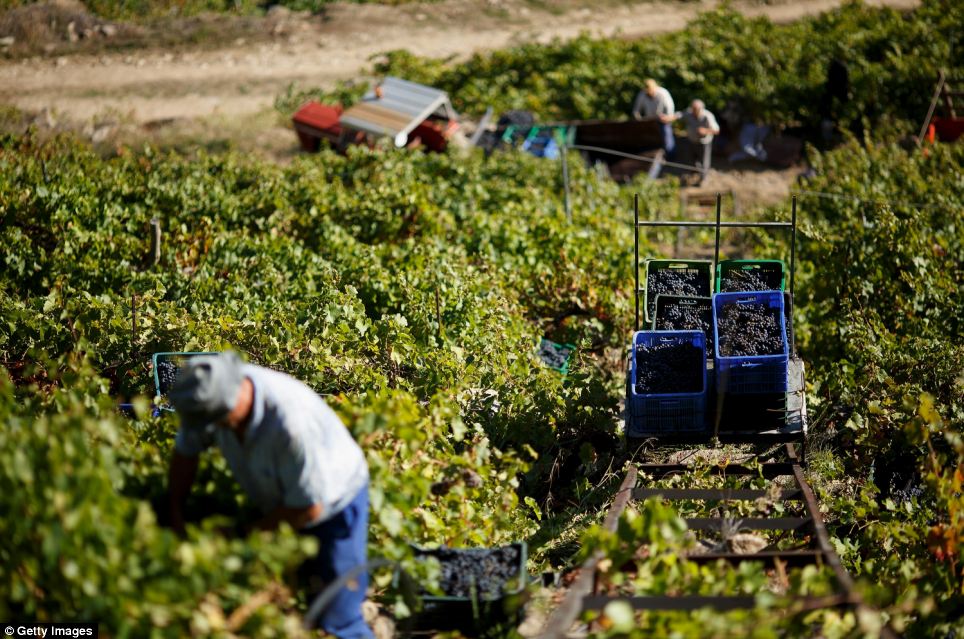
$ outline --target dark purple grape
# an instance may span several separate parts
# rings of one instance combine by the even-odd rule
[[[697,393],[703,390],[705,360],[703,350],[691,344],[669,342],[652,345],[637,344],[635,352],[636,362],[636,392],[640,394]]]

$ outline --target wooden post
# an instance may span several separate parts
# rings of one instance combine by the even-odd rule
[[[150,261],[153,266],[155,266],[159,264],[161,256],[161,230],[159,218],[155,217],[150,220],[151,232],[151,238]]]

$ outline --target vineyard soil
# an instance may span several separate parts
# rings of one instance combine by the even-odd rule
[[[275,35],[259,40],[233,42],[213,49],[165,44],[162,49],[152,49],[150,40],[142,50],[86,54],[82,48],[56,56],[0,60],[0,101],[41,116],[38,121],[85,129],[102,137],[115,136],[128,140],[185,141],[247,144],[253,138],[274,157],[287,158],[295,146],[294,137],[270,115],[274,99],[289,83],[329,86],[367,72],[372,57],[391,49],[405,49],[420,56],[463,58],[474,52],[524,42],[573,37],[583,32],[624,37],[636,37],[680,29],[699,12],[715,6],[717,2],[597,3],[570,2],[550,11],[524,0],[446,0],[428,5],[331,4],[323,18],[293,18]],[[732,5],[749,15],[764,15],[781,22],[825,11],[841,3],[835,0],[809,0],[776,4],[738,3]],[[878,0],[867,4],[909,9],[919,4],[915,0]]]

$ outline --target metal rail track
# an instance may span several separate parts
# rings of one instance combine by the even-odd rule
[[[746,518],[739,520],[740,530],[779,530],[800,537],[801,547],[792,550],[766,549],[756,553],[717,552],[686,555],[688,562],[713,563],[721,560],[730,564],[759,560],[774,565],[798,567],[812,565],[829,567],[834,576],[838,590],[828,597],[803,596],[794,598],[790,609],[796,613],[830,607],[866,607],[832,545],[814,493],[805,478],[795,445],[789,442],[786,446],[787,462],[764,463],[758,466],[720,465],[710,471],[723,476],[763,477],[770,480],[785,477],[793,478],[794,488],[780,490],[778,496],[781,501],[802,503],[802,517]],[[652,595],[614,596],[599,594],[596,584],[598,565],[604,554],[600,550],[587,559],[579,569],[579,574],[560,604],[548,618],[540,639],[563,639],[568,636],[573,625],[585,611],[601,611],[610,601],[625,600],[636,610],[690,611],[707,608],[723,611],[755,608],[755,596]],[[752,500],[774,494],[767,490],[724,488],[719,489],[655,488],[636,486],[638,472],[660,479],[671,475],[691,473],[694,467],[681,464],[642,464],[630,467],[606,515],[604,527],[614,532],[619,518],[629,501],[657,497],[672,501],[699,500]],[[729,524],[723,518],[690,518],[685,520],[690,530],[718,530]],[[880,636],[885,639],[895,639],[897,635],[885,626]]]

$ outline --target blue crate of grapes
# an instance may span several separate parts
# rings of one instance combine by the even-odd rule
[[[634,334],[627,388],[627,435],[637,437],[705,430],[705,413],[707,393],[706,352],[706,335],[698,330],[677,331],[639,331]]]
[[[714,360],[718,394],[778,394],[787,392],[789,354],[784,305],[784,294],[779,291],[715,293],[713,297],[715,356]]]

